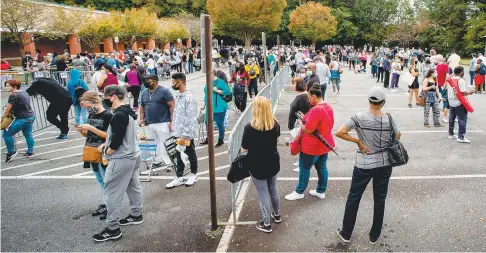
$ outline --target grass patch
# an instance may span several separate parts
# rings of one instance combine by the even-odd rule
[[[472,58],[461,58],[460,63],[462,65],[470,66],[469,65],[469,64]]]

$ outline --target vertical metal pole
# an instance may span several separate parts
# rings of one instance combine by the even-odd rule
[[[280,50],[280,37],[281,36],[277,35],[277,44],[278,56],[277,67],[277,71],[280,70],[280,63],[281,59]]]
[[[205,14],[201,14],[200,17],[201,37],[200,42],[201,40],[201,71],[204,73],[206,73],[206,63],[207,59],[212,59],[210,58],[206,58],[206,53],[205,55],[206,47],[207,47],[212,44],[206,44],[206,40],[205,26]]]
[[[266,40],[266,36],[265,32],[262,32],[262,44],[263,48],[264,66],[264,77],[265,85],[267,85],[269,84],[268,79],[268,73],[267,56]]]
[[[209,165],[210,187],[211,221],[211,229],[216,230],[218,225],[217,222],[216,190],[215,175],[214,147],[213,109],[212,100],[213,91],[212,88],[212,64],[207,63],[205,67],[206,73],[206,83],[207,105],[206,103],[208,122],[207,135],[208,141]],[[205,52],[206,59],[211,59],[212,46],[211,41],[211,32],[210,28],[211,24],[211,18],[209,15],[205,15],[204,19],[205,41],[206,46],[204,54]]]

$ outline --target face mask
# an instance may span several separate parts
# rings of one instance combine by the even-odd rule
[[[30,54],[26,54],[26,57],[30,57]]]
[[[151,87],[151,83],[149,82],[144,82],[143,84],[146,88],[150,88]]]
[[[305,78],[306,77],[306,73],[301,73],[300,76],[301,78]]]
[[[312,98],[313,97],[309,98],[309,103],[313,108],[315,105],[315,104],[312,99]]]
[[[112,107],[113,103],[109,98],[105,98],[104,100],[105,104],[109,107]]]
[[[101,73],[104,74],[106,73],[106,70],[101,70]]]
[[[173,84],[175,85],[172,85],[172,89],[178,91],[179,89],[177,84]]]
[[[312,71],[307,71],[307,76],[310,76],[314,73]]]
[[[87,112],[90,114],[96,114],[97,110],[97,109],[93,107],[91,108],[87,108]]]
[[[436,79],[437,76],[436,72],[435,74],[434,72],[433,77],[435,77]]]

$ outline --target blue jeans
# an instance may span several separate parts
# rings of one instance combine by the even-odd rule
[[[219,140],[223,140],[224,138],[224,131],[225,133],[224,123],[226,111],[225,112],[217,113],[213,113],[214,119],[218,128],[219,136]]]
[[[100,187],[102,192],[103,192],[104,188],[104,184],[105,170],[102,166],[101,164],[97,163],[90,163],[90,166],[93,171],[93,172]],[[94,166],[97,166],[97,171],[96,171]]]
[[[85,108],[83,108],[79,105],[74,105],[75,119],[75,123],[79,125],[80,124],[86,124],[87,122],[87,113]],[[82,119],[82,123],[81,121]]]
[[[31,116],[33,117],[19,119],[19,118],[14,119],[14,120],[8,129],[3,131],[2,137],[3,137],[8,153],[11,154],[15,152],[15,145],[13,136],[21,130],[26,140],[27,148],[27,152],[33,153],[34,145],[34,139],[32,134],[33,128],[33,123],[35,120],[35,116]]]
[[[326,91],[327,87],[327,84],[326,83],[322,83],[321,85],[322,97],[324,100]]]
[[[465,138],[467,122],[467,118],[468,112],[462,104],[456,107],[450,107],[449,122],[449,135],[454,135],[454,129],[456,116],[458,119],[458,129],[459,127],[458,134],[458,138],[462,140]]]
[[[151,69],[147,69],[149,74],[156,74],[156,72],[155,68]]]
[[[474,80],[475,72],[473,71],[469,71],[470,77],[470,84],[471,86],[474,85]]]
[[[188,62],[188,71],[189,73],[193,73],[194,71],[194,63],[192,62]]]
[[[308,155],[301,152],[299,155],[299,182],[296,188],[296,193],[303,194],[308,185],[310,176],[310,168],[314,165],[316,169],[318,177],[318,185],[316,189],[317,193],[323,193],[327,190],[328,177],[328,173],[327,164],[328,154],[326,154],[319,156]]]

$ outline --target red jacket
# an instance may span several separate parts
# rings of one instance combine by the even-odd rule
[[[436,69],[437,73],[437,80],[438,86],[444,86],[446,79],[446,77],[449,72],[449,68],[447,64],[446,63],[442,63],[438,65],[437,65]]]
[[[11,66],[10,65],[6,60],[4,63],[1,63],[1,70],[9,70]]]
[[[309,111],[303,118],[305,122],[305,130],[314,132],[316,129],[326,141],[333,147],[335,147],[334,137],[333,139],[332,131],[334,123],[334,116],[332,107],[326,102],[314,106]],[[310,155],[319,156],[330,152],[329,148],[328,148],[312,134],[305,133],[302,137],[302,141],[301,152]]]
[[[247,71],[242,72],[238,75],[237,73],[239,73],[235,71],[232,76],[231,80],[228,82],[231,83],[236,82],[237,84],[244,85],[248,86],[250,82],[250,77]],[[237,79],[237,75],[240,79],[238,82]]]

